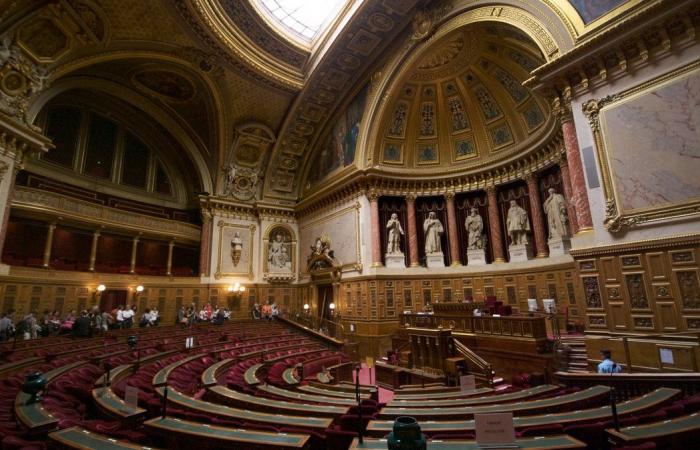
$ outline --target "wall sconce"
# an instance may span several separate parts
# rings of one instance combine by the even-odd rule
[[[103,292],[106,288],[104,284],[99,284],[93,294],[93,297],[95,301],[99,301]]]
[[[138,285],[135,289],[135,291],[133,295],[133,300],[135,303],[137,299],[141,294],[144,290],[144,288],[142,285]]]
[[[245,290],[246,290],[245,286],[244,286],[239,283],[235,283],[234,285],[230,285],[227,290],[231,295],[238,297],[240,297]]]
[[[333,302],[332,301],[329,305],[330,312],[330,316],[332,317],[334,316],[334,312],[336,308],[336,304]]]
[[[310,307],[308,303],[305,303],[303,306],[303,308],[306,314],[308,315],[310,311],[309,312]]]

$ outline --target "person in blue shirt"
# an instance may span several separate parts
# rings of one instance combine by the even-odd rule
[[[605,373],[609,374],[621,372],[621,367],[611,359],[611,354],[610,350],[601,350],[601,354],[604,360],[598,365],[598,373]]]

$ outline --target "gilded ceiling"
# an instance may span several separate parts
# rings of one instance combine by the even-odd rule
[[[381,120],[382,140],[374,156],[373,165],[392,171],[411,169],[412,174],[435,170],[446,171],[463,170],[508,155],[536,137],[550,116],[546,102],[521,85],[530,71],[543,63],[543,58],[529,38],[511,27],[489,24],[461,28],[432,45],[414,66],[406,69],[396,91],[391,94]]]
[[[341,116],[350,108],[361,118],[355,98],[361,94],[372,117],[350,125],[358,156],[345,152],[342,173],[359,172],[373,166],[389,173],[404,171],[430,176],[449,166],[451,170],[473,169],[509,158],[544,133],[551,120],[547,103],[521,85],[533,69],[573,49],[576,38],[615,11],[627,11],[629,2],[611,1],[597,9],[577,13],[582,3],[546,0],[536,3],[508,0],[498,7],[481,0],[361,0],[342,2],[339,13],[309,46],[299,45],[278,32],[250,0],[0,0],[0,69],[5,63],[4,96],[11,96],[13,112],[30,124],[53,97],[73,89],[116,97],[139,111],[177,142],[200,179],[201,190],[220,196],[227,166],[233,162],[260,175],[260,189],[250,201],[293,206],[303,194],[312,163],[328,144]],[[422,57],[402,67],[397,54],[411,59],[415,49]],[[446,24],[457,23],[448,35],[440,34]],[[368,142],[373,126],[381,129]]]

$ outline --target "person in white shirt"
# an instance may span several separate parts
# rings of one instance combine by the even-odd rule
[[[158,324],[159,318],[159,313],[158,309],[154,307],[151,311],[151,319],[150,321],[152,326],[154,326]]]
[[[116,318],[117,328],[119,329],[124,328],[124,306],[120,305],[117,310],[116,314]]]
[[[133,324],[133,318],[135,314],[134,310],[129,306],[128,306],[122,311],[123,321],[123,327],[127,328],[131,328]]]

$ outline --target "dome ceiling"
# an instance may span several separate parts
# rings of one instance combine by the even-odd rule
[[[375,164],[388,171],[411,169],[413,173],[458,170],[489,164],[516,154],[543,137],[550,114],[547,103],[521,85],[529,76],[529,72],[544,62],[540,53],[526,36],[514,29],[500,25],[485,24],[460,29],[437,42],[412,67],[405,70],[391,94],[381,120],[381,143],[375,150]]]

